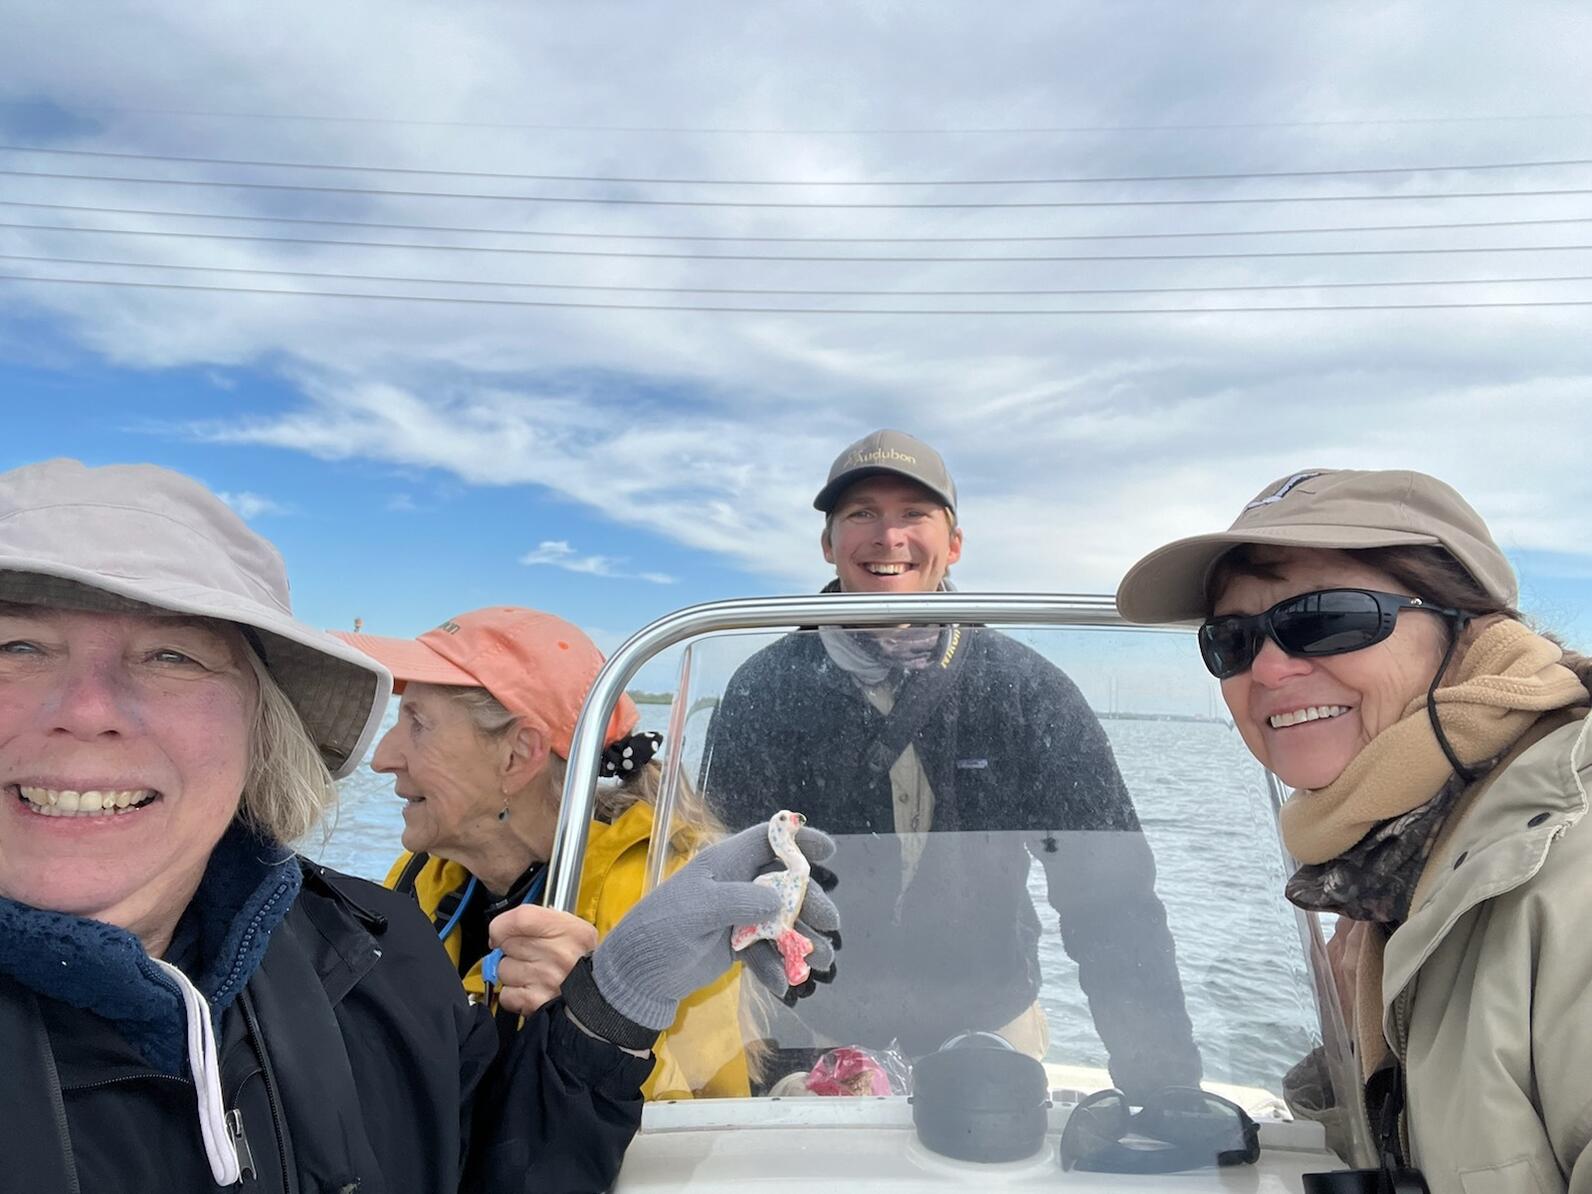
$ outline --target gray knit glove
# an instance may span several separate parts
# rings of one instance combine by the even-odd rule
[[[612,1010],[645,1029],[662,1030],[674,1022],[679,1001],[716,980],[739,958],[749,971],[778,995],[790,993],[778,952],[772,943],[758,940],[736,955],[728,941],[733,926],[763,922],[779,911],[780,897],[770,888],[751,881],[776,863],[765,822],[709,847],[625,914],[593,954],[591,966],[597,990]],[[814,879],[810,884],[795,928],[814,943],[807,961],[817,977],[832,978],[839,927],[838,910]],[[835,853],[835,843],[821,831],[803,827],[794,840],[809,862],[820,862]],[[571,1007],[583,1021],[589,1023],[581,1007]]]

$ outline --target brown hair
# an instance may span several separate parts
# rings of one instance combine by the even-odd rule
[[[1529,624],[1520,611],[1489,596],[1465,568],[1443,548],[1436,546],[1358,548],[1348,552],[1356,561],[1390,576],[1412,595],[1430,604],[1461,610],[1477,620],[1503,618]],[[1279,579],[1277,567],[1280,549],[1259,545],[1242,545],[1220,557],[1210,570],[1205,587],[1207,612],[1214,608],[1215,600],[1233,579],[1244,576],[1270,580]],[[1562,664],[1573,671],[1592,696],[1592,658],[1567,648],[1554,634],[1536,631],[1560,647],[1563,652]]]

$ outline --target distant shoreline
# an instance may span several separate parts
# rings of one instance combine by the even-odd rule
[[[1232,724],[1229,718],[1209,715],[1147,712],[1143,713],[1094,710],[1096,716],[1105,720],[1169,721],[1225,725],[1231,728]],[[651,705],[668,706],[673,702],[672,694],[640,691],[631,691],[627,694],[637,705]]]

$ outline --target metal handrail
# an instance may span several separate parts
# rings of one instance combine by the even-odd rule
[[[691,606],[668,614],[636,632],[612,654],[594,682],[574,729],[561,808],[549,863],[545,900],[549,907],[574,912],[606,730],[612,710],[642,665],[657,653],[695,636],[729,631],[829,625],[882,626],[910,623],[943,624],[1126,626],[1111,596],[1084,594],[985,594],[955,592],[906,594],[828,594],[735,599]]]

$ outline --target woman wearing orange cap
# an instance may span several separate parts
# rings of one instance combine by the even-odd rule
[[[469,993],[484,996],[483,961],[497,943],[487,932],[493,917],[512,909],[539,944],[508,953],[498,965],[504,1008],[522,1014],[555,996],[570,969],[641,898],[661,769],[653,758],[661,737],[635,731],[639,713],[627,696],[608,724],[604,770],[618,782],[599,791],[598,816],[590,828],[577,905],[579,919],[537,906],[555,832],[575,721],[604,659],[585,633],[563,619],[528,609],[499,606],[461,614],[412,641],[357,634],[340,636],[389,667],[402,700],[397,723],[381,740],[370,762],[373,769],[393,776],[396,793],[404,802],[403,852],[388,874],[386,886],[413,894],[436,925]],[[656,1045],[657,1064],[643,1091],[648,1098],[733,1097],[750,1093],[739,1019],[739,966],[680,1004],[679,1017]],[[677,806],[670,873],[717,834],[718,824],[690,802]]]

